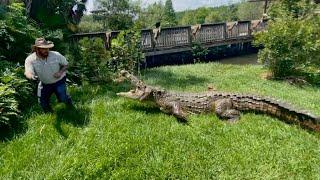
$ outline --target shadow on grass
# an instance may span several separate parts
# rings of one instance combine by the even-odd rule
[[[0,141],[5,142],[10,141],[17,135],[25,133],[27,129],[27,122],[26,124],[25,120],[17,120],[19,119],[10,122],[12,123],[9,125],[1,124],[0,127]]]
[[[85,85],[79,88],[75,88],[71,90],[72,99],[76,102],[81,104],[85,104],[89,102],[102,96],[106,96],[111,98],[115,98],[119,97],[115,93],[127,91],[131,86],[128,82],[124,83],[115,83],[111,82],[108,84],[95,84]]]
[[[152,70],[148,72],[145,74],[146,78],[144,79],[148,79],[153,81],[155,85],[156,85],[169,88],[179,88],[184,89],[190,86],[196,86],[198,85],[210,83],[210,79],[201,77],[199,77],[196,75],[186,74],[188,75],[182,76],[178,76],[175,74],[169,71],[165,71],[160,69],[152,69]]]
[[[159,107],[149,102],[142,102],[140,103],[133,103],[129,108],[131,110],[136,111],[143,112],[148,115],[154,115],[165,114],[169,116],[171,115],[165,113],[161,111]],[[183,119],[175,118],[177,121],[178,122],[184,125],[188,125],[188,121],[187,121]],[[128,108],[122,105],[122,107],[123,109]]]
[[[145,112],[145,114],[159,114],[164,113],[159,109],[160,108],[153,105],[141,103],[133,103],[133,105],[129,107],[131,108],[129,109],[136,111]],[[125,108],[124,106],[123,108]]]
[[[20,118],[10,120],[10,124],[4,125],[6,124],[0,124],[0,141],[5,142],[13,140],[16,137],[24,134],[28,129],[28,125],[27,120],[31,117],[33,113],[41,113],[42,111],[40,107],[35,103],[37,105],[32,105],[30,102],[29,106],[25,106],[29,108],[25,108],[24,110],[21,114],[22,117]]]
[[[69,124],[70,124],[76,127],[82,127],[87,126],[90,120],[91,112],[89,108],[83,107],[79,108],[73,107],[63,106],[65,107],[59,107],[56,111],[56,118],[55,127],[58,132],[64,137],[67,138],[68,136],[67,132],[64,131],[62,127],[62,123]]]

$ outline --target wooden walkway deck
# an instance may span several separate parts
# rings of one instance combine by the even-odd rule
[[[187,51],[191,51],[193,42],[201,43],[205,47],[212,47],[217,46],[234,44],[243,43],[249,42],[253,40],[253,33],[265,30],[267,25],[267,21],[259,20],[255,20],[251,21],[240,21],[223,23],[209,24],[204,24],[192,26],[183,26],[168,28],[151,29],[147,29],[141,30],[141,41],[143,50],[146,56],[160,55],[180,52]],[[111,32],[101,32],[85,33],[75,34],[71,36],[74,40],[78,40],[84,37],[94,38],[95,37],[99,37],[103,39],[105,43],[105,47],[109,48],[111,44],[111,40],[116,37],[119,31],[113,31]]]

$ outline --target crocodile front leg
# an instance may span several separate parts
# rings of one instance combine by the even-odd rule
[[[180,103],[178,102],[173,101],[173,102],[166,103],[164,106],[161,106],[160,110],[168,114],[171,114],[179,120],[185,122],[187,121],[187,113],[184,112],[181,107]]]
[[[230,122],[236,122],[240,117],[240,112],[237,110],[233,109],[232,103],[231,99],[219,99],[221,100],[217,100],[214,104],[215,112],[218,116],[219,118],[226,119]]]

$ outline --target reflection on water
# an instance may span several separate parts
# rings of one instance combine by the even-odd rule
[[[251,54],[249,55],[244,55],[236,57],[222,59],[217,61],[218,62],[222,64],[229,64],[244,65],[249,64],[258,65],[257,59],[257,54]]]

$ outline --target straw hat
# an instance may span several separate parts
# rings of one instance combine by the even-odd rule
[[[35,45],[34,43],[33,47],[42,48],[50,48],[54,47],[54,46],[53,42],[49,41],[46,41],[45,38],[37,38],[35,41]]]

